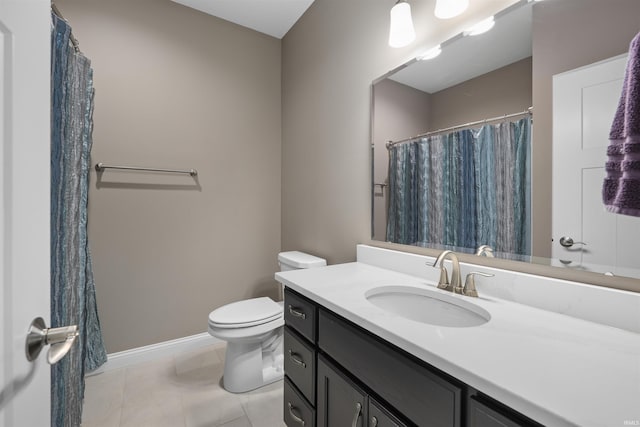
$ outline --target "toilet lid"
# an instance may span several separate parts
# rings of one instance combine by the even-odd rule
[[[269,322],[277,319],[283,315],[283,307],[268,297],[261,297],[236,302],[225,305],[213,311],[209,315],[209,325],[220,328],[234,328],[254,326]]]

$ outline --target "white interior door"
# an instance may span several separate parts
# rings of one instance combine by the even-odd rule
[[[26,361],[25,340],[28,327],[33,319],[40,316],[50,325],[49,231],[50,143],[50,5],[49,0],[0,0],[0,136],[2,143],[0,154],[0,196],[2,207],[0,214],[0,268],[2,284],[0,295],[0,427],[29,426],[48,426],[50,422],[50,370],[43,356],[34,363]]]
[[[599,272],[610,272],[620,275],[636,277],[639,261],[635,247],[640,238],[640,218],[629,217],[610,213],[605,210],[602,200],[602,186],[605,175],[606,149],[609,142],[608,135],[619,100],[627,61],[627,54],[616,57],[554,76],[553,81],[553,243],[552,256],[567,267]],[[574,244],[569,246],[568,238],[572,239]]]

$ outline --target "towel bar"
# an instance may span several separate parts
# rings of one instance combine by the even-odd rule
[[[188,174],[194,177],[198,175],[197,170],[193,169],[174,169],[154,168],[131,166],[108,165],[101,162],[95,165],[96,172],[102,172],[106,169],[134,170],[144,171],[159,172],[173,173]]]

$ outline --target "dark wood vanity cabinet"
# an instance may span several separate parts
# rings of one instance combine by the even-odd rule
[[[468,400],[467,411],[467,427],[543,427],[542,425],[533,421],[497,402],[479,393],[472,392]]]
[[[285,294],[284,365],[285,369],[284,392],[284,421],[288,427],[354,427],[405,427],[418,426],[443,427],[539,427],[540,425],[515,412],[457,380],[291,290],[287,288]]]
[[[328,355],[353,376],[364,384],[405,418],[417,425],[427,425],[435,427],[461,427],[462,384],[456,384],[454,379],[445,379],[426,368],[425,362],[420,362],[369,333],[326,310],[320,308],[318,332],[318,347],[323,353]]]
[[[286,425],[290,427],[299,426],[314,427],[316,418],[316,370],[317,356],[316,341],[318,308],[313,302],[285,288],[284,314],[285,322],[283,345],[285,377],[284,384],[284,420]]]

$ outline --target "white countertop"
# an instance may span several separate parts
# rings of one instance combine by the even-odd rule
[[[432,281],[358,262],[305,270],[298,270],[276,273],[276,279],[285,285],[441,370],[546,426],[612,426],[640,425],[640,334],[480,294],[479,299],[445,293],[457,298],[462,298],[486,309],[491,315],[491,320],[483,325],[463,328],[435,326],[406,319],[378,308],[365,298],[365,292],[376,287],[394,284],[429,288],[439,292]]]

